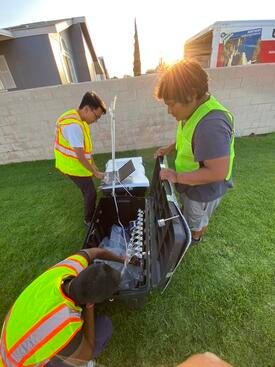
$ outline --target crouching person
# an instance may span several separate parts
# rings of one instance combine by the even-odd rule
[[[93,264],[94,258],[123,262],[124,258],[118,256],[104,249],[93,248],[80,251],[52,267],[37,278],[21,293],[6,316],[2,331],[0,348],[2,363],[5,367],[39,366],[56,367],[70,365],[78,365],[97,357],[111,337],[112,331],[112,325],[111,320],[104,316],[94,318],[94,311],[95,304],[111,297],[118,288],[120,280],[120,273],[105,264]]]

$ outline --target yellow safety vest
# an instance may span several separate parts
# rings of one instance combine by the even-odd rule
[[[21,294],[16,301],[7,315],[3,326],[0,345],[0,354],[4,367],[22,367],[29,366],[42,367],[54,356],[67,345],[82,327],[83,323],[81,316],[82,308],[78,306],[64,294],[61,287],[63,280],[71,276],[75,277],[88,266],[87,259],[80,255],[73,255],[49,269],[32,282]]]
[[[232,125],[232,134],[230,146],[230,160],[228,172],[226,180],[229,180],[232,174],[233,162],[235,154],[234,151],[234,122],[233,117],[229,111],[222,105],[212,96],[209,99],[209,100],[200,105],[191,116],[183,125],[181,121],[179,121],[177,131],[176,145],[176,149],[177,153],[175,163],[176,172],[180,173],[183,172],[191,172],[196,170],[200,168],[199,162],[195,161],[194,155],[192,147],[192,143],[193,135],[198,124],[208,113],[215,110],[219,110],[225,112],[228,117],[230,122]]]
[[[92,176],[93,174],[80,163],[77,157],[76,152],[74,148],[70,146],[69,142],[65,139],[62,133],[62,126],[66,126],[72,124],[76,124],[80,126],[82,130],[84,141],[84,153],[87,160],[91,163],[92,147],[92,143],[89,126],[85,121],[82,121],[76,109],[72,109],[62,114],[58,119],[56,125],[56,137],[54,149],[55,157],[55,167],[65,174],[84,177]]]

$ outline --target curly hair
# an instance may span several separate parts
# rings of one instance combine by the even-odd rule
[[[186,103],[190,102],[194,98],[199,99],[205,95],[208,91],[208,75],[204,69],[196,61],[190,60],[183,60],[174,64],[167,69],[161,76],[155,90],[155,94],[158,99],[163,99],[164,101],[173,100],[180,103]]]

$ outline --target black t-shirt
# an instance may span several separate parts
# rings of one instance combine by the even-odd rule
[[[230,145],[233,132],[233,128],[226,113],[216,110],[211,112],[200,121],[195,130],[193,135],[192,144],[195,162],[199,162],[200,166],[203,166],[203,161],[214,159],[230,155]],[[192,200],[200,202],[210,202],[224,195],[231,183],[224,181],[220,181],[207,184],[190,186],[192,185],[176,184],[177,192],[184,193]]]

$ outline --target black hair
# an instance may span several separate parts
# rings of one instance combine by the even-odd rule
[[[200,64],[193,60],[183,60],[176,63],[167,69],[161,76],[157,86],[155,90],[155,94],[158,99],[163,99],[164,101],[173,100],[176,102],[187,103],[191,101],[194,96],[197,99],[199,99],[205,95],[208,91],[208,75],[204,69],[200,65]]]
[[[106,106],[102,99],[94,92],[92,91],[90,92],[86,92],[83,97],[79,107],[80,110],[86,106],[92,107],[90,108],[94,109],[101,108],[103,112],[103,114],[106,114]]]
[[[120,272],[119,272],[108,265],[103,263],[89,265],[85,270],[84,270],[75,278],[72,281],[70,286],[69,295],[76,303],[80,305],[84,305],[88,303],[97,303],[101,302],[110,297],[117,291],[120,281]]]

